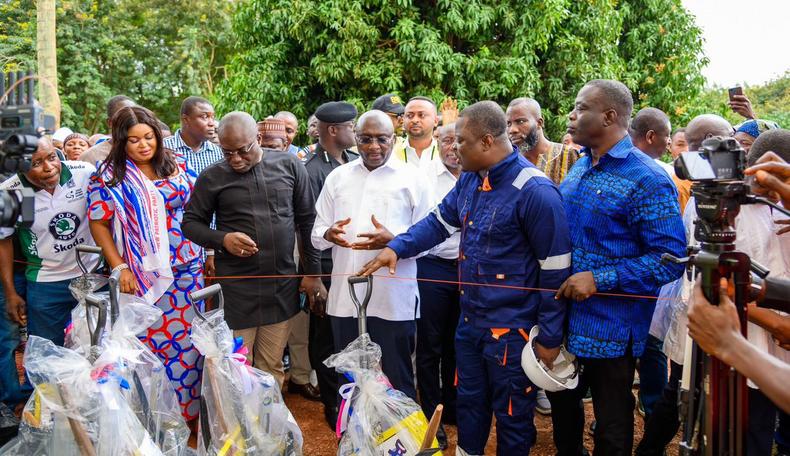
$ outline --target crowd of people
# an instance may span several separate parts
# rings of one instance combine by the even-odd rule
[[[495,416],[498,455],[528,454],[536,439],[534,412],[551,415],[557,455],[587,455],[582,436],[590,429],[597,455],[631,455],[634,447],[634,409],[645,417],[645,432],[635,451],[641,455],[662,455],[679,428],[678,390],[688,329],[704,348],[738,366],[738,359],[723,344],[746,344],[779,366],[790,361],[790,316],[750,307],[748,342],[739,340],[739,332],[726,308],[709,307],[682,265],[660,261],[665,252],[682,258],[693,239],[695,208],[690,182],[677,177],[670,161],[712,137],[734,137],[747,152],[753,192],[779,200],[786,195],[787,168],[775,168],[790,160],[790,131],[755,117],[747,98],[739,94],[730,105],[746,119],[734,127],[718,115],[704,114],[674,131],[666,113],[649,106],[633,114],[633,97],[626,85],[614,80],[591,80],[583,86],[569,110],[567,134],[557,143],[546,136],[539,100],[524,97],[512,100],[505,109],[493,101],[480,101],[460,110],[440,110],[431,98],[382,95],[363,114],[347,101],[324,102],[307,120],[307,146],[295,145],[300,119],[286,110],[258,120],[246,112],[229,112],[218,121],[210,101],[193,95],[182,101],[179,128],[173,132],[150,111],[121,94],[107,101],[107,135],[87,136],[64,128],[40,140],[29,170],[7,178],[0,189],[32,188],[35,192],[35,220],[32,226],[1,231],[0,272],[5,310],[0,321],[0,401],[13,408],[30,394],[30,384],[17,381],[13,356],[20,328],[61,345],[75,302],[68,283],[81,274],[73,247],[83,244],[100,246],[107,270],[118,273],[124,299],[142,299],[163,310],[163,317],[140,337],[164,363],[186,419],[194,423],[199,411],[202,360],[188,337],[195,311],[211,304],[190,301],[189,293],[215,281],[223,286],[226,323],[243,342],[249,363],[271,374],[288,391],[322,403],[326,423],[335,430],[341,384],[348,381],[322,363],[357,337],[357,312],[349,293],[349,275],[375,275],[366,328],[383,351],[382,368],[393,387],[418,402],[428,418],[443,403],[442,424],[458,426],[458,455],[483,455]],[[788,219],[765,206],[749,206],[736,218],[737,247],[770,268],[773,277],[790,278],[790,235],[781,235]],[[775,443],[781,454],[790,454],[790,409],[775,384],[756,378],[749,390],[748,455],[769,455]],[[578,360],[578,385],[571,389],[540,391],[521,367],[522,350],[533,350],[547,371],[557,362],[561,344]],[[583,402],[592,399],[595,423],[585,423]],[[440,446],[447,448],[444,426],[437,432]],[[637,398],[632,391],[637,372],[640,386]]]

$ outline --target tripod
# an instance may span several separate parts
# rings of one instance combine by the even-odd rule
[[[684,259],[665,254],[663,260],[687,265],[689,271],[697,269],[704,297],[712,304],[718,305],[720,278],[730,279],[734,285],[734,298],[739,317],[742,333],[746,337],[747,305],[752,299],[752,272],[763,280],[770,272],[752,260],[744,253],[737,251],[734,244],[736,237],[732,224],[740,209],[741,204],[767,204],[783,212],[787,211],[769,201],[749,195],[749,186],[742,182],[696,181],[691,188],[696,201],[697,219],[694,236],[700,243],[699,248],[690,248],[690,255]],[[687,364],[688,376],[684,371],[684,382],[681,395],[681,416],[685,416],[680,447],[680,455],[742,455],[745,451],[745,436],[748,426],[747,379],[719,360],[705,354],[696,343],[692,343],[690,360]]]

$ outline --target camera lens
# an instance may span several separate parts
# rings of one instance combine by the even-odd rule
[[[18,195],[16,191],[0,191],[0,227],[11,227],[15,226],[19,218],[21,211],[21,203]]]

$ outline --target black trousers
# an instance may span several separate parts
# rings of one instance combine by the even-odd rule
[[[629,343],[625,355],[617,358],[600,359],[594,358],[579,358],[582,370],[577,388],[559,392],[546,392],[552,406],[552,423],[554,431],[554,440],[558,456],[583,456],[584,411],[582,400],[588,387],[592,393],[595,419],[597,423],[594,438],[594,454],[608,456],[628,456],[632,455],[635,400],[632,391],[636,360],[633,355]]]
[[[443,421],[449,423],[455,423],[456,390],[454,385],[455,373],[455,334],[460,314],[460,296],[458,286],[454,284],[448,284],[428,282],[418,282],[421,301],[420,317],[417,321],[416,366],[417,383],[423,412],[430,419],[438,403],[444,404]],[[457,280],[457,261],[427,256],[417,260],[418,268],[418,278],[425,278],[452,281]]]
[[[643,437],[636,450],[636,456],[662,456],[666,448],[677,432],[680,425],[678,403],[678,392],[683,370],[683,366],[674,362],[670,361],[670,377],[661,397],[654,405],[652,414],[646,423]]]
[[[325,414],[328,420],[335,421],[338,409],[337,397],[338,387],[337,374],[334,369],[327,367],[323,362],[334,353],[334,340],[329,316],[320,317],[311,313],[310,317],[309,340],[308,350],[311,364],[316,374],[322,402],[325,408]],[[332,273],[332,259],[322,259],[322,273]],[[328,290],[330,286],[330,277],[323,277],[322,281]]]
[[[372,341],[380,346],[382,353],[381,368],[393,387],[417,402],[416,389],[414,383],[414,373],[412,358],[415,348],[416,324],[414,320],[404,321],[391,321],[376,317],[367,317],[367,329]],[[358,337],[358,319],[353,317],[335,317],[330,317],[334,339],[335,353],[340,352],[350,343]],[[338,374],[339,384],[344,384],[348,382],[345,376]]]
[[[747,456],[771,456],[777,421],[777,407],[758,389],[748,388],[748,399],[749,417],[748,428],[746,438]]]

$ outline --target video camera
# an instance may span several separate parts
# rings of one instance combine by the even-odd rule
[[[776,309],[785,308],[787,303],[788,282],[768,277],[770,271],[752,260],[744,253],[736,250],[734,223],[742,204],[764,204],[790,216],[786,209],[769,200],[751,194],[749,184],[745,181],[746,153],[734,138],[713,137],[702,142],[702,150],[682,153],[675,163],[675,172],[679,178],[692,181],[691,191],[695,201],[696,219],[694,235],[700,247],[689,247],[689,257],[677,258],[668,254],[661,256],[663,260],[687,265],[689,274],[698,273],[703,293],[709,302],[718,305],[720,277],[731,279],[734,286],[735,305],[738,310],[742,331],[746,328],[746,313],[747,303],[757,300],[760,305]],[[736,372],[720,361],[707,355],[694,342],[687,353],[681,390],[681,414],[684,420],[680,449],[682,455],[740,455],[745,453],[746,417],[748,413],[746,378]]]
[[[25,173],[30,170],[32,156],[38,146],[38,140],[40,136],[53,130],[55,125],[55,116],[45,114],[41,106],[34,99],[34,80],[32,72],[24,73],[20,71],[0,74],[0,128],[0,174],[7,174],[19,172]],[[12,227],[19,223],[26,227],[32,224],[34,212],[34,193],[31,189],[24,188],[17,190],[0,190],[0,227]]]

